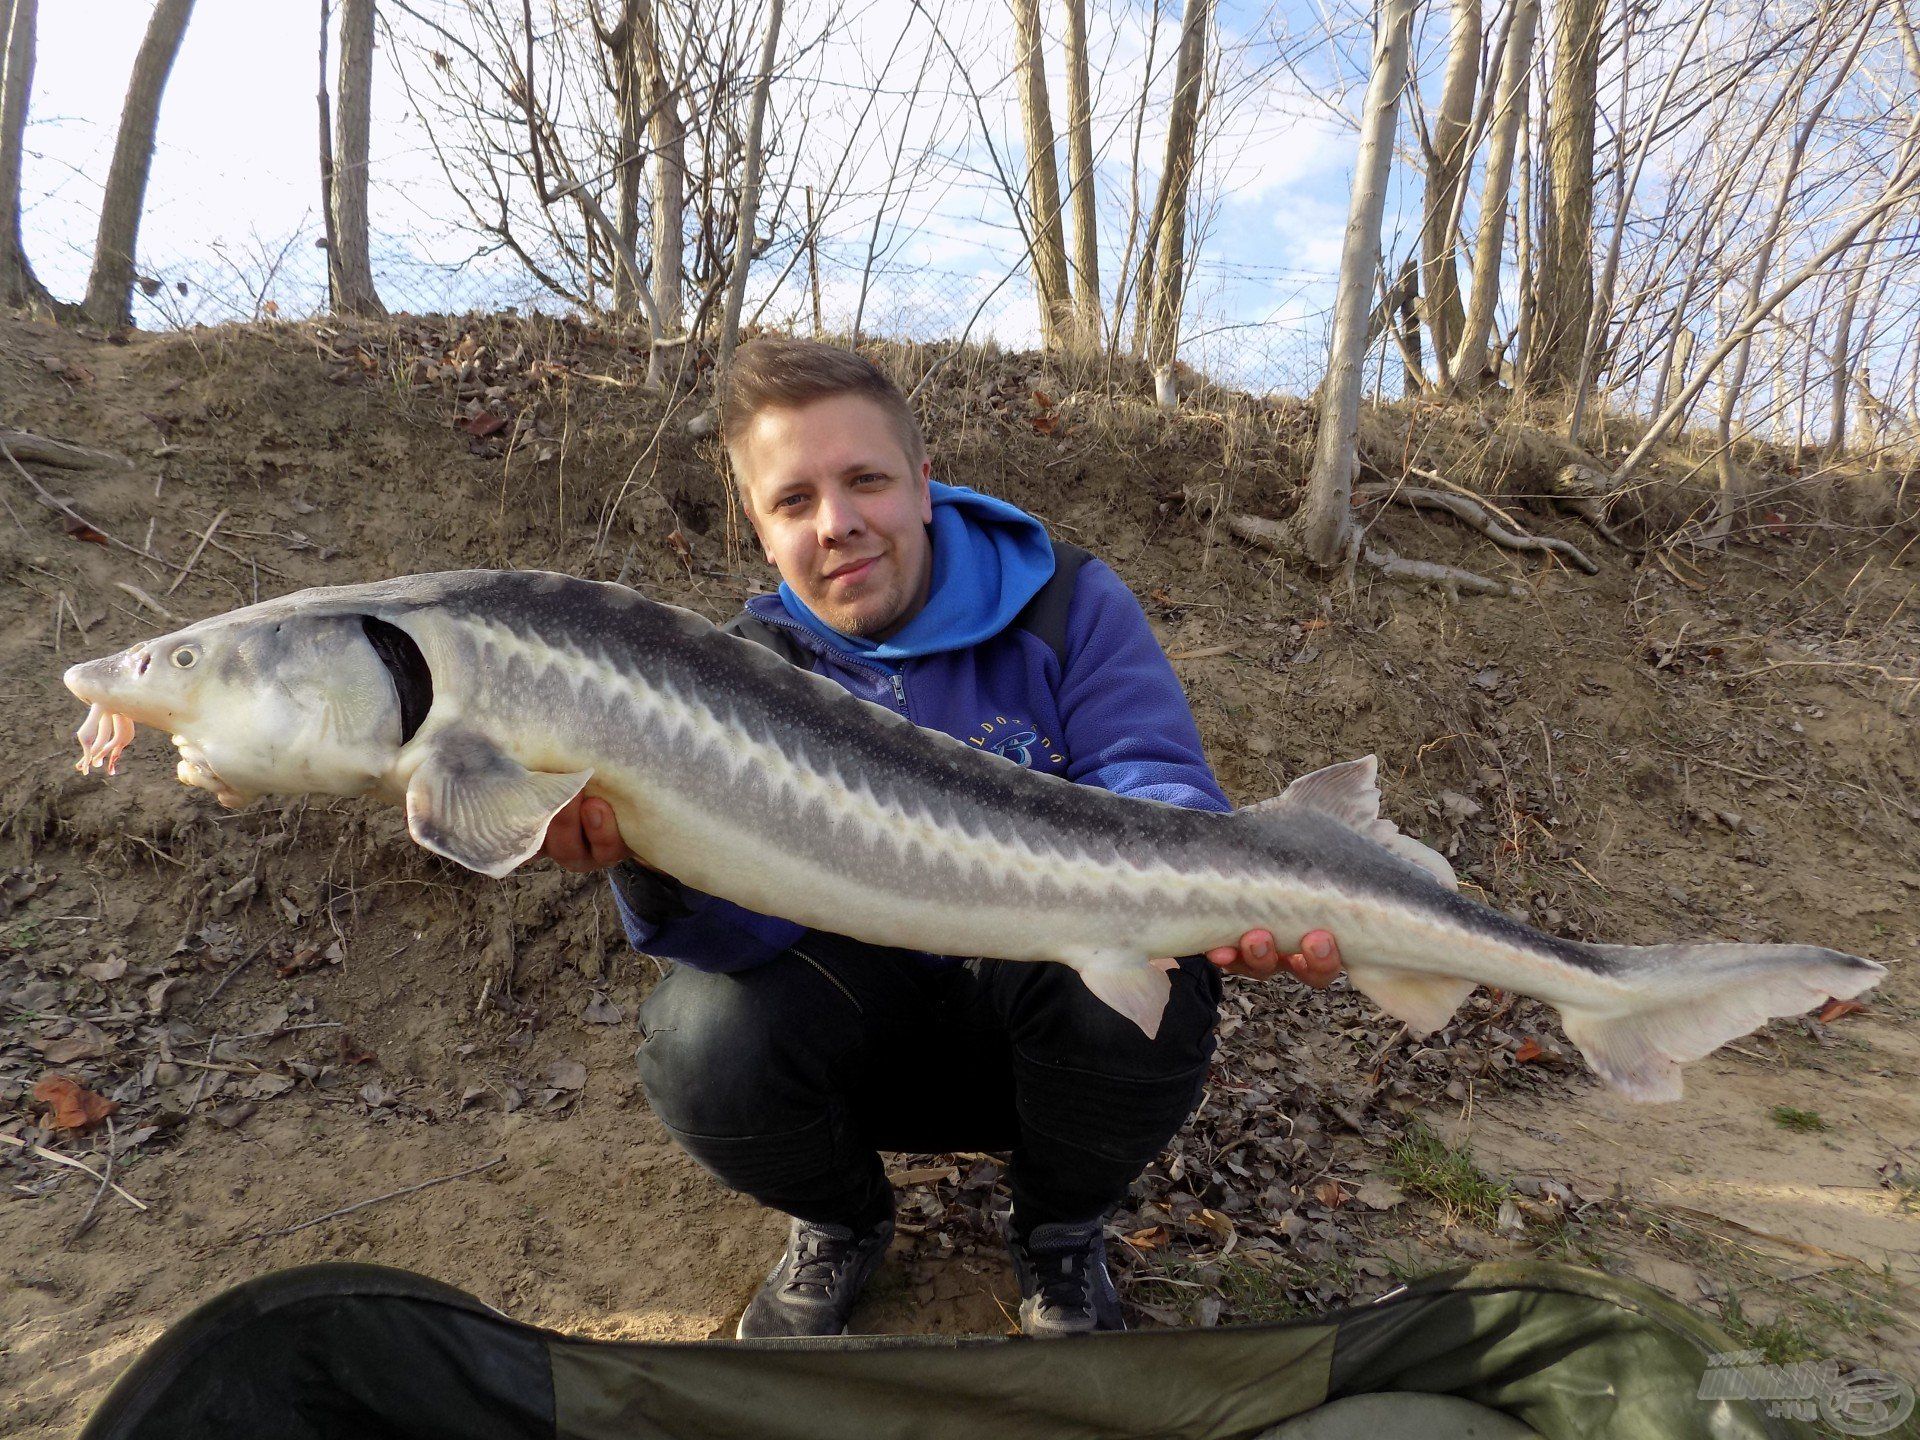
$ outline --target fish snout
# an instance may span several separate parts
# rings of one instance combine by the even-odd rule
[[[115,655],[73,665],[63,673],[65,687],[80,700],[90,705],[98,704],[109,705],[132,698],[126,693],[126,687],[145,676],[152,662],[151,647],[140,645]]]

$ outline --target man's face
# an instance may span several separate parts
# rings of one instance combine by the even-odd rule
[[[869,639],[884,639],[905,624],[926,602],[931,576],[929,461],[912,462],[885,411],[864,396],[842,394],[795,407],[760,411],[734,447],[748,515],[771,563],[816,616],[836,630]]]

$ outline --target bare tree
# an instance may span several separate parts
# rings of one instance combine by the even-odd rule
[[[331,182],[327,199],[330,214],[329,278],[335,312],[353,315],[385,315],[371,272],[368,201],[368,183],[375,0],[340,0],[341,39],[338,76],[337,137],[332,153]]]
[[[28,299],[31,268],[24,251],[21,233],[21,197],[25,128],[30,102],[36,43],[37,0],[0,0],[0,304],[22,304]]]
[[[1079,343],[1088,346],[1099,345],[1102,311],[1098,257],[1099,243],[1092,138],[1091,102],[1086,23],[1086,0],[1063,0],[1066,21],[1064,42],[1068,101],[1067,145],[1069,186],[1074,228],[1073,255],[1074,306]]]
[[[193,8],[194,0],[157,0],[134,64],[106,183],[89,282],[82,309],[86,319],[104,329],[121,329],[131,324],[131,292],[134,279],[137,236],[154,145],[161,99]]]
[[[1598,70],[1605,0],[1560,0],[1549,113],[1546,198],[1541,210],[1536,306],[1530,353],[1522,358],[1529,385],[1561,391],[1574,385],[1588,328],[1593,292],[1592,234]]]
[[[37,0],[0,0],[0,304],[45,306],[51,299],[35,275],[23,246],[21,226],[21,202],[25,127],[28,115],[36,51]]]
[[[1365,95],[1348,222],[1345,231],[1326,378],[1321,391],[1315,457],[1304,500],[1292,523],[1296,540],[1311,561],[1321,565],[1335,565],[1348,555],[1353,538],[1351,496],[1358,465],[1358,426],[1369,313],[1381,254],[1381,228],[1401,94],[1406,84],[1410,28],[1417,0],[1384,0],[1370,81]]]
[[[1031,263],[1040,306],[1043,343],[1049,350],[1063,347],[1073,331],[1072,305],[1063,231],[1054,135],[1047,89],[1038,0],[1011,0],[1015,29],[1015,64],[1025,136],[1027,193],[1031,219],[1028,235]]]
[[[1481,0],[1454,0],[1449,49],[1439,109],[1425,151],[1427,182],[1423,199],[1420,245],[1421,292],[1427,329],[1433,343],[1439,384],[1449,383],[1450,362],[1465,323],[1457,270],[1456,241],[1461,200],[1472,155],[1470,138],[1482,41]]]
[[[1186,0],[1164,159],[1146,241],[1142,249],[1135,342],[1159,376],[1170,376],[1176,356],[1187,266],[1186,217],[1192,176],[1213,0]],[[1162,381],[1163,402],[1169,397]]]
[[[738,340],[740,316],[750,267],[755,251],[762,167],[761,141],[779,37],[784,0],[770,0],[761,56],[754,87],[745,146],[741,193],[736,212],[737,228],[733,251],[732,272],[719,339],[717,367],[724,375]]]
[[[1469,297],[1449,371],[1454,388],[1477,388],[1490,373],[1497,378],[1499,362],[1486,354],[1502,276],[1503,240],[1516,145],[1525,130],[1527,106],[1527,83],[1540,0],[1517,0],[1496,84]],[[1520,204],[1527,205],[1524,185]]]

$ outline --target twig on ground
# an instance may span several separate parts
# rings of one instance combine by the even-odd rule
[[[489,1161],[456,1173],[438,1177],[364,1200],[285,1227],[247,1234],[238,1238],[238,1242],[282,1237],[364,1209],[383,1202],[486,1171],[505,1163],[509,1157],[502,1155]]]
[[[216,515],[203,534],[188,560],[165,593],[171,596],[187,578],[218,528],[228,516],[229,511],[223,507]]]
[[[114,1161],[115,1137],[113,1121],[110,1116],[106,1120],[108,1141],[101,1181],[80,1220],[65,1242],[69,1247],[88,1233],[95,1223],[99,1204],[111,1183]]]
[[[114,585],[139,603],[169,621],[173,621],[177,618],[163,605],[138,586],[122,581],[116,581]],[[173,592],[169,588],[168,595]]]
[[[13,1145],[36,1157],[78,1170],[97,1180],[103,1179],[99,1172],[78,1160],[42,1146],[30,1143],[10,1134],[0,1133],[0,1141]],[[139,1210],[147,1211],[150,1207],[116,1183],[108,1181],[108,1188]]]
[[[264,943],[259,945],[237,964],[232,967],[224,974],[216,985],[193,1011],[195,1018],[244,970],[268,948]]]

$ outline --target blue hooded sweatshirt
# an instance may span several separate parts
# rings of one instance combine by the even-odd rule
[[[1052,546],[1041,523],[1014,506],[966,488],[933,483],[932,576],[927,605],[884,643],[848,636],[819,621],[789,587],[748,601],[747,614],[793,633],[812,658],[811,669],[859,696],[1005,759],[1119,793],[1223,813],[1231,808],[1209,769],[1185,695],[1137,600],[1110,567],[1091,559],[1077,573],[1068,611],[1064,665],[1045,641],[1012,623],[1054,572]],[[710,971],[743,970],[775,958],[806,933],[797,923],[758,914],[671,881],[664,906],[660,886],[647,876],[648,894],[622,866],[614,871],[614,892],[630,942],[644,952]]]

